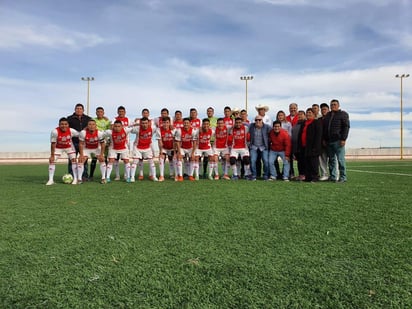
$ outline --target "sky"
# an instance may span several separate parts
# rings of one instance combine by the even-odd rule
[[[256,113],[255,106],[259,104],[269,105],[269,114],[273,119],[279,109],[288,113],[288,105],[293,101],[303,110],[315,103],[329,103],[331,99],[339,99],[342,109],[349,113],[351,126],[346,148],[400,147],[400,102],[401,78],[395,78],[396,74],[412,73],[412,0],[210,0],[206,1],[184,0],[70,0],[1,0],[0,5],[0,130],[0,152],[46,151],[50,149],[50,131],[58,125],[58,118],[72,114],[76,103],[83,103],[87,108],[87,83],[80,77],[95,77],[90,84],[90,115],[95,117],[95,107],[103,106],[109,119],[114,119],[118,105],[125,106],[128,116],[133,119],[140,116],[142,108],[149,108],[152,117],[160,115],[160,110],[165,107],[173,114],[175,110],[181,110],[186,117],[191,107],[197,108],[200,117],[204,117],[209,106],[215,107],[215,116],[222,116],[225,106],[245,108],[245,81],[240,80],[240,76],[251,75],[255,78],[248,82],[248,114],[252,120]],[[403,80],[403,125],[404,147],[412,147],[412,76]]]

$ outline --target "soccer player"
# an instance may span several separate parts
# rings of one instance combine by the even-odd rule
[[[102,184],[106,183],[106,165],[104,156],[105,150],[105,136],[104,132],[98,130],[97,125],[95,120],[89,120],[87,128],[81,131],[79,137],[79,149],[80,155],[78,161],[78,172],[77,183],[82,184],[82,176],[84,168],[84,163],[87,159],[93,155],[100,163],[101,179]],[[75,176],[72,184],[76,184],[76,178]]]
[[[64,118],[60,118],[58,127],[51,131],[50,141],[51,143],[51,153],[49,159],[49,179],[46,185],[53,185],[54,183],[55,165],[56,161],[60,158],[63,153],[66,153],[70,160],[72,164],[73,175],[77,175],[76,150],[74,146],[72,141],[72,137],[79,137],[79,132],[69,127],[68,119],[63,117]]]
[[[225,106],[227,107],[224,107],[224,118],[223,118],[225,126],[226,126],[228,130],[231,130],[234,124],[234,121],[232,117],[231,118],[232,114],[231,109],[229,106]]]
[[[155,122],[156,128],[161,128],[162,126],[162,122],[163,118],[169,117],[170,121],[169,120],[170,125],[173,125],[173,122],[171,118],[170,120],[169,114],[169,110],[166,108],[162,108],[160,117],[155,118]]]
[[[194,148],[195,148],[195,154],[193,166],[194,178],[192,176],[188,179],[193,180],[199,180],[199,161],[201,156],[207,156],[209,160],[209,170],[208,179],[213,181],[213,176],[212,176],[215,165],[214,156],[214,151],[211,145],[211,139],[214,138],[214,133],[210,126],[210,122],[208,118],[204,118],[202,121],[202,125],[201,129],[197,131],[197,136]]]
[[[229,131],[225,125],[223,118],[217,118],[217,126],[215,130],[215,141],[213,146],[215,154],[215,179],[218,180],[219,178],[218,165],[219,157],[221,157],[221,161],[223,174],[223,179],[229,180],[228,172],[230,165],[229,159],[230,157],[230,153],[228,145]]]
[[[102,107],[97,107],[96,110],[96,117],[94,118],[98,130],[103,132],[110,129],[111,125],[111,123],[109,119],[104,115],[104,108]],[[92,179],[94,175],[95,167],[96,169],[97,160],[98,160],[96,156],[93,156],[91,163],[90,169],[90,173],[89,178]],[[107,152],[108,148],[106,143],[106,152]],[[107,153],[103,154],[107,157]]]
[[[124,128],[125,128],[129,126],[129,120],[127,116],[126,118],[126,110],[124,106],[119,106],[117,109],[117,115],[114,120],[113,123],[116,121],[121,121]],[[119,157],[114,161],[114,166],[116,175],[115,180],[120,180]],[[124,178],[127,180],[127,173],[125,170]],[[129,138],[127,141],[127,146],[129,150]]]
[[[131,173],[131,168],[129,160],[128,135],[134,129],[130,127],[124,128],[121,120],[115,120],[112,129],[105,131],[105,136],[110,138],[110,144],[109,148],[108,161],[106,173],[106,182],[110,182],[111,180],[110,176],[113,168],[113,164],[117,158],[123,160],[125,167],[125,171],[126,181],[130,183]]]
[[[183,128],[183,121],[182,112],[180,110],[176,110],[175,113],[175,117],[173,123],[173,127],[177,129],[179,129]]]
[[[180,155],[178,159],[184,160],[185,170],[185,175],[193,175],[193,171],[194,149],[194,144],[196,140],[196,132],[198,131],[191,126],[190,118],[184,118],[183,123],[184,121],[184,127],[177,132],[176,140],[178,141],[180,150]]]
[[[190,111],[190,120],[192,128],[197,129],[197,130],[200,129],[202,121],[198,118],[198,113],[196,109],[197,108],[191,108]]]
[[[241,118],[235,118],[235,124],[232,130],[232,147],[230,155],[230,162],[233,171],[232,180],[238,180],[239,178],[236,163],[238,157],[240,156],[243,162],[245,171],[245,176],[248,176],[250,173],[250,159],[249,152],[247,144],[250,139],[247,126],[243,125],[243,122]]]
[[[158,181],[156,174],[155,166],[153,158],[152,142],[153,134],[153,130],[149,123],[149,119],[145,117],[140,119],[140,125],[135,127],[131,133],[137,134],[133,146],[133,160],[131,170],[131,182],[135,182],[135,175],[138,163],[140,163],[139,165],[143,166],[143,160],[146,159],[148,160],[150,169],[150,179],[154,181]],[[138,179],[143,181],[144,177],[143,172],[143,168],[139,170],[139,174]]]
[[[174,151],[175,145],[175,141],[176,129],[173,128],[170,123],[170,117],[164,117],[161,121],[161,127],[156,130],[156,139],[158,140],[159,152],[159,182],[164,182],[164,170],[166,158],[167,157],[169,161],[169,174],[171,178],[174,178],[175,160]]]

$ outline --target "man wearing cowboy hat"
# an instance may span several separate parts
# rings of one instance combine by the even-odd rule
[[[272,126],[272,121],[268,115],[266,114],[269,110],[269,106],[262,104],[258,104],[255,108],[258,113],[258,114],[262,119],[263,123],[267,125],[268,125],[270,129]],[[256,177],[260,177],[261,176],[262,164],[262,153],[258,152],[256,160]]]
[[[272,121],[268,115],[266,114],[269,110],[269,106],[261,104],[260,104],[255,107],[255,108],[258,113],[262,118],[263,119],[263,123],[267,124],[270,126],[272,126]]]

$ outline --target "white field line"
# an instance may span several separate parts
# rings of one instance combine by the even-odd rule
[[[355,172],[366,173],[375,174],[390,175],[403,176],[412,177],[412,174],[397,173],[383,172],[371,171],[359,170],[349,169],[346,171]]]
[[[388,164],[382,165],[384,164],[380,165],[371,165],[357,166],[357,168],[370,168],[370,167],[374,168],[385,167],[408,167],[412,166],[412,165],[408,163],[409,164]]]

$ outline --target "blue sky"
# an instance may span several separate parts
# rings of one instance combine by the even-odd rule
[[[178,108],[187,116],[191,107],[196,107],[203,117],[208,106],[214,106],[217,116],[222,115],[224,106],[244,108],[245,104],[245,82],[240,80],[241,75],[253,75],[254,79],[249,82],[249,116],[254,117],[256,104],[270,105],[269,115],[273,118],[278,110],[288,110],[289,103],[297,102],[300,109],[305,109],[315,103],[329,102],[332,98],[339,98],[343,110],[349,111],[352,127],[347,144],[349,148],[370,147],[396,147],[400,145],[400,79],[395,78],[395,74],[412,73],[412,2],[408,0],[211,0],[207,1],[171,0],[66,1],[56,0],[5,0],[0,3],[0,128],[2,133],[0,151],[49,151],[49,132],[56,126],[59,118],[71,114],[77,102],[86,104],[87,84],[80,77],[94,76],[96,81],[91,82],[90,113],[93,117],[96,106],[104,106],[108,118],[113,118],[119,105],[125,105],[129,117],[136,118],[143,108],[149,108],[152,116],[159,116],[161,108],[166,107],[172,112]],[[412,148],[412,77],[404,79],[404,146]]]

